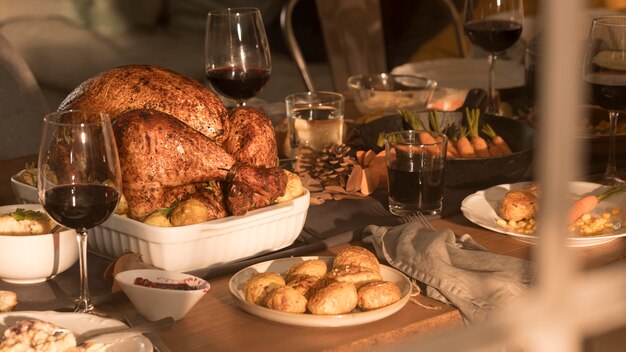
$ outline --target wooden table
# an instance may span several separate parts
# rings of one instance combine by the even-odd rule
[[[373,347],[379,347],[399,342],[410,336],[415,336],[438,332],[443,329],[462,325],[461,315],[455,308],[423,296],[417,297],[421,305],[410,302],[395,315],[376,322],[354,327],[336,328],[309,328],[285,325],[268,321],[249,314],[238,308],[231,297],[228,288],[229,275],[210,279],[211,290],[184,319],[177,322],[172,330],[159,334],[162,339],[172,351],[241,351],[245,350],[264,351],[296,350],[303,351],[335,350],[340,351],[363,350]],[[470,233],[476,241],[493,252],[523,258],[532,258],[532,247],[509,237],[486,230],[471,223],[460,214],[432,221],[436,228],[450,228],[458,234]],[[626,239],[622,238],[603,245],[575,250],[585,267],[594,267],[608,264],[626,258]],[[34,159],[27,157],[0,162],[0,204],[14,204],[9,184],[9,178],[23,167],[26,162]],[[316,254],[321,255],[333,255],[343,247],[338,246]],[[89,280],[92,285],[96,284],[97,277]],[[121,307],[129,302],[117,303]],[[433,307],[427,309],[420,305]]]

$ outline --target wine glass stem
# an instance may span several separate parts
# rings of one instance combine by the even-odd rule
[[[80,282],[80,289],[79,298],[77,299],[74,311],[82,313],[88,313],[94,310],[91,302],[88,284],[87,257],[87,245],[88,235],[87,230],[77,230],[77,237],[79,253]]]
[[[495,79],[495,74],[496,54],[491,52],[488,56],[488,99],[485,111],[488,113],[497,114],[499,110],[497,101],[496,96],[496,92],[494,83]]]
[[[607,168],[605,173],[604,178],[610,181],[614,181],[618,180],[616,172],[615,153],[615,137],[619,112],[612,109],[609,113],[610,134],[609,138],[609,155],[607,164]]]

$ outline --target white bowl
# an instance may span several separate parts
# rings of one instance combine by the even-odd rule
[[[292,244],[300,233],[304,225],[309,205],[310,194],[307,190],[303,195],[295,199],[252,211],[244,216],[232,216],[192,225],[176,227],[156,227],[114,214],[103,224],[89,231],[88,243],[90,250],[103,256],[114,259],[128,250],[141,255],[144,262],[158,268],[170,271],[183,272],[206,268],[278,250]],[[11,185],[18,202],[31,203],[38,203],[37,191],[35,187],[19,182],[13,175]]]
[[[202,279],[191,275],[151,269],[140,269],[120,272],[115,277],[115,279],[138,311],[147,319],[153,321],[168,317],[178,320],[182,319],[191,309],[210,289],[210,284],[206,281]],[[165,288],[155,288],[138,285],[134,283],[136,278],[143,278],[158,283],[166,283],[173,284],[184,283],[197,289],[191,290],[185,290]]]
[[[22,235],[18,236],[0,235],[0,279],[11,283],[26,284],[41,282],[53,277],[71,267],[78,259],[78,248],[76,240],[76,232],[72,230],[67,230],[62,232],[38,235]],[[42,205],[30,204],[0,206],[0,214],[10,213],[19,208],[44,212]]]

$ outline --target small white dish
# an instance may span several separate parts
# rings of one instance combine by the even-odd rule
[[[114,277],[135,307],[143,316],[149,320],[154,321],[167,317],[171,317],[177,321],[183,318],[193,307],[210,289],[210,284],[206,281],[200,278],[187,274],[151,269],[139,269],[120,272]],[[134,283],[137,278],[146,279],[154,283],[167,284],[186,284],[194,289],[185,290],[172,288],[158,288],[142,286]]]
[[[62,313],[50,311],[16,311],[18,312],[0,313],[0,337],[2,332],[19,321],[27,319],[34,319],[49,322],[59,326],[70,330],[76,334],[82,334],[90,331],[124,326],[124,324],[117,320],[104,318],[92,314],[76,313]],[[153,351],[153,346],[149,339],[139,333],[119,333],[101,336],[90,340],[94,342],[106,345],[106,352],[124,352],[128,351],[145,352],[149,352]]]
[[[276,272],[284,275],[293,264],[307,260],[320,259],[326,262],[327,266],[332,267],[334,257],[307,256],[309,257],[294,257],[268,261],[250,266],[236,273],[229,281],[229,290],[236,304],[244,310],[259,317],[284,324],[314,327],[341,327],[359,325],[383,319],[395,313],[404,307],[409,300],[411,291],[411,284],[408,278],[398,270],[385,265],[381,265],[381,275],[384,281],[394,282],[401,290],[401,300],[385,307],[369,311],[362,311],[339,315],[317,315],[306,313],[288,313],[275,310],[254,304],[245,300],[245,284],[253,274],[261,272]]]
[[[36,235],[0,235],[0,279],[7,282],[18,284],[31,284],[45,281],[70,268],[78,259],[78,247],[76,241],[76,233],[73,229],[60,232]],[[37,204],[20,204],[0,207],[0,214],[12,213],[18,208],[45,212],[42,206]]]
[[[529,235],[516,233],[508,230],[498,225],[496,221],[499,216],[498,209],[502,200],[507,192],[514,189],[523,189],[528,187],[529,182],[519,182],[521,183],[497,185],[470,195],[463,200],[461,206],[461,211],[468,220],[484,228],[507,235],[517,240],[531,244],[538,244],[539,238],[535,235]],[[573,237],[568,237],[568,246],[573,247],[583,247],[599,245],[612,241],[620,237],[626,236],[626,229],[622,229],[602,235]],[[577,199],[586,194],[597,194],[601,193],[600,188],[606,187],[599,184],[587,182],[572,182],[570,185],[570,192],[573,199]],[[600,202],[596,209],[592,214],[599,215],[598,212],[611,208],[624,208],[626,205],[626,193],[621,193]]]

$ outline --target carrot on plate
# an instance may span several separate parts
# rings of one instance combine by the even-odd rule
[[[505,141],[501,136],[497,135],[493,128],[488,124],[484,124],[482,128],[482,132],[484,133],[490,138],[494,145],[495,145],[501,150],[503,155],[507,155],[512,154],[512,151],[508,145]]]
[[[619,185],[608,188],[605,192],[597,196],[595,195],[588,195],[581,198],[576,201],[571,207],[568,216],[568,220],[570,224],[574,223],[578,219],[584,215],[589,213],[603,200],[613,195],[623,192],[626,188],[624,185]]]

